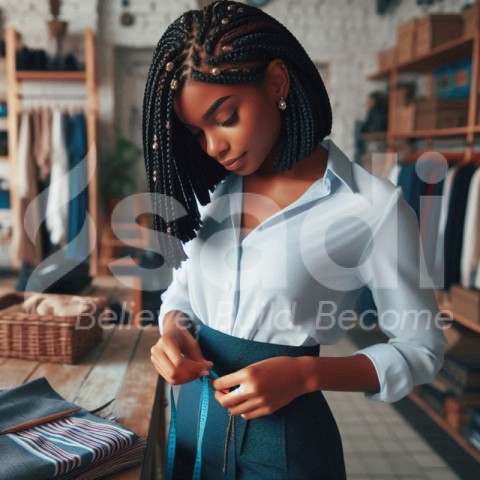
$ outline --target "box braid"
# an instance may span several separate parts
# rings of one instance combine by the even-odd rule
[[[191,133],[176,119],[173,106],[175,92],[189,79],[212,84],[261,84],[270,60],[278,58],[283,60],[288,69],[291,83],[288,98],[288,108],[282,112],[282,125],[275,167],[279,170],[289,170],[295,161],[301,160],[310,154],[321,140],[330,134],[332,121],[331,107],[326,89],[317,69],[300,43],[282,24],[261,10],[239,2],[218,0],[201,10],[192,10],[185,13],[169,26],[158,43],[149,69],[144,96],[142,127],[144,153],[149,189],[152,195],[153,214],[153,227],[157,231],[161,252],[167,265],[177,268],[186,257],[181,244],[194,238],[201,225],[197,201],[204,206],[210,201],[210,193],[230,172],[203,151]]]

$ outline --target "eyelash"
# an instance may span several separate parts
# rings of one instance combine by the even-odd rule
[[[231,117],[230,118],[223,122],[221,122],[217,123],[217,126],[222,127],[227,127],[232,125],[237,121],[238,117],[238,115],[236,111],[231,115]],[[198,139],[203,133],[204,132],[200,131],[192,135],[194,138]]]
[[[223,122],[218,123],[217,125],[221,127],[230,126],[237,120],[237,112],[235,111],[230,118]]]

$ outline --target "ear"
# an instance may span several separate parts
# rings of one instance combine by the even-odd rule
[[[290,84],[290,77],[284,61],[280,59],[274,59],[268,65],[264,81],[264,85],[273,101],[277,102],[280,97],[287,97],[289,92]]]

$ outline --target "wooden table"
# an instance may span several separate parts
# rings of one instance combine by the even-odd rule
[[[109,477],[112,480],[155,479],[160,478],[163,465],[164,451],[164,382],[155,370],[150,360],[150,348],[159,338],[158,328],[117,327],[107,328],[103,331],[103,340],[77,364],[69,365],[13,359],[0,357],[0,389],[11,388],[40,377],[45,377],[56,391],[67,400],[71,401],[88,410],[94,409],[116,397],[113,412],[119,423],[137,434],[148,438],[147,445],[142,465]]]

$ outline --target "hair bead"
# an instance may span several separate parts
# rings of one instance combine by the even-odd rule
[[[174,63],[172,62],[168,62],[166,65],[166,71],[170,72],[171,71],[174,69]]]
[[[177,79],[173,79],[170,84],[170,88],[173,90],[177,90],[179,86],[179,83]]]
[[[219,76],[221,74],[221,70],[218,68],[216,67],[211,70],[211,74],[215,76]]]

